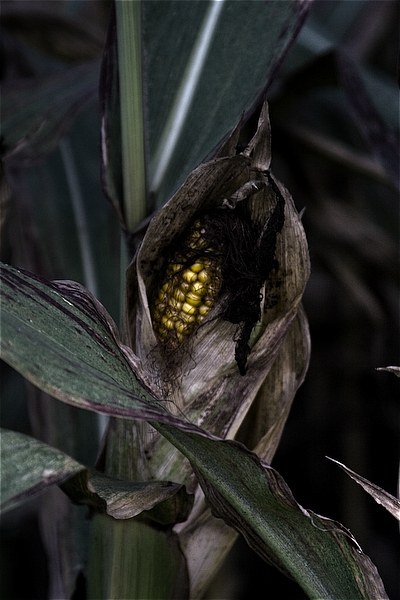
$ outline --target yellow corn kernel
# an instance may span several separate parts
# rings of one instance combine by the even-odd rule
[[[203,270],[204,266],[204,264],[200,262],[197,262],[192,265],[191,264],[190,270],[194,272],[194,273],[198,273]]]
[[[192,271],[193,270],[187,269],[183,272],[183,278],[186,282],[191,283],[192,283],[197,280],[197,274]]]
[[[199,315],[202,319],[211,309],[210,307],[204,304],[199,307]]]
[[[162,315],[161,321],[163,324],[167,329],[172,329],[174,328],[174,324],[173,320],[164,315],[163,317]]]
[[[164,283],[156,294],[151,309],[154,330],[161,342],[171,349],[176,349],[182,342],[184,338],[190,336],[208,313],[214,305],[219,293],[222,275],[221,270],[222,258],[212,258],[212,252],[222,253],[223,247],[210,248],[205,227],[201,226],[200,221],[196,221],[182,247],[176,252],[172,261],[166,269]],[[190,247],[193,251],[191,255]]]
[[[190,291],[197,295],[202,296],[207,293],[207,287],[200,281],[194,281],[190,286]],[[188,289],[187,292],[189,291]]]
[[[175,328],[177,332],[181,334],[184,333],[187,328],[187,324],[178,319],[175,323]]]
[[[186,293],[179,288],[176,288],[174,292],[174,298],[179,302],[184,302],[186,297]]]
[[[206,284],[210,283],[211,279],[211,278],[208,271],[204,269],[197,274],[197,280],[204,284]]]
[[[175,273],[182,270],[183,266],[183,264],[182,264],[177,263],[173,264],[171,268],[173,273]]]
[[[200,295],[198,295],[192,292],[189,292],[186,297],[186,302],[190,304],[191,306],[195,307],[200,305],[202,300]]]
[[[197,318],[193,315],[190,315],[185,312],[180,313],[180,317],[184,323],[189,324],[194,323],[196,319]]]
[[[176,310],[177,311],[181,310],[182,306],[182,302],[180,302],[173,297],[172,296],[169,300],[169,306]]]
[[[188,303],[189,302],[186,302],[182,304],[182,311],[187,314],[190,315],[191,315],[195,314],[196,310],[196,308]]]
[[[164,315],[168,318],[170,319],[173,318],[174,314],[176,314],[176,311],[171,309],[168,305],[167,307],[164,311],[163,314]]]

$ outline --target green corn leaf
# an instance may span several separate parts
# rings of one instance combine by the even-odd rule
[[[161,207],[183,182],[191,170],[207,157],[236,125],[243,112],[251,110],[272,82],[279,68],[302,25],[312,1],[256,2],[247,0],[239,2],[218,1],[206,2],[201,1],[183,2],[174,0],[142,2],[143,105],[146,129],[147,192],[151,202],[147,208]],[[122,198],[122,182],[111,166],[122,165],[121,139],[129,134],[134,145],[134,124],[120,121],[115,25],[111,24],[108,41],[106,45],[100,86],[103,120],[103,175],[107,192],[120,215],[130,213]],[[134,40],[121,30],[117,34],[124,44],[130,44],[132,60],[136,57]],[[136,2],[124,2],[124,9],[134,11]],[[141,132],[142,118],[136,118],[136,132]],[[134,98],[128,98],[126,102],[136,103]],[[125,132],[126,126],[132,129],[130,133]]]
[[[193,496],[187,495],[182,485],[170,482],[155,481],[145,482],[130,482],[110,477],[102,473],[90,470],[60,450],[26,435],[1,428],[0,432],[2,473],[1,482],[1,512],[5,512],[18,506],[50,486],[58,484],[75,503],[85,504],[94,507],[117,519],[129,519],[145,511],[148,518],[163,524],[175,523],[186,519],[193,504]]]
[[[1,483],[1,511],[8,510],[17,506],[50,485],[59,484],[79,472],[84,470],[83,466],[73,459],[59,450],[23,434],[5,430],[1,430],[1,468],[2,472]]]
[[[2,334],[1,345],[3,358],[30,381],[44,391],[70,404],[102,413],[134,418],[147,412],[147,418],[171,418],[166,410],[139,383],[130,365],[133,354],[118,344],[115,324],[100,303],[79,284],[61,282],[49,284],[40,277],[3,265],[1,269],[2,281]]]
[[[165,2],[144,2],[143,26],[144,54],[144,92],[148,102],[147,110],[149,127],[149,191],[156,195],[159,207],[166,201],[183,181],[187,174],[205,158],[227,132],[234,128],[244,110],[249,110],[271,82],[305,18],[311,2],[274,2],[262,3],[245,0],[240,2]]]
[[[373,497],[376,502],[381,505],[400,522],[400,500],[387,492],[375,484],[356,473],[338,461],[328,457],[331,460],[335,463],[356,482],[369,494]]]

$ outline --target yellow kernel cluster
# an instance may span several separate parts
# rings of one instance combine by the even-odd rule
[[[152,310],[152,318],[154,330],[162,343],[173,349],[177,348],[186,336],[190,335],[204,318],[215,304],[221,287],[221,259],[205,255],[213,249],[208,247],[201,235],[205,233],[199,221],[196,221],[189,235],[187,243],[188,247],[196,251],[196,257],[190,265],[190,254],[186,259],[177,251],[166,271],[164,281],[153,303]],[[198,257],[198,250],[206,252],[204,256]]]

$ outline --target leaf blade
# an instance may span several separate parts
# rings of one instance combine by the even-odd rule
[[[290,574],[311,598],[319,599],[358,598],[387,598],[382,582],[375,567],[346,529],[338,523],[322,517],[304,509],[294,499],[287,485],[278,473],[252,453],[236,442],[212,440],[196,436],[196,449],[192,444],[192,434],[172,429],[170,425],[154,424],[156,428],[187,456],[193,465],[215,515],[223,519],[241,533],[254,550],[265,560],[271,562],[286,573]],[[223,474],[225,470],[231,475],[226,480]],[[208,445],[213,445],[213,450],[208,449]]]
[[[84,469],[79,463],[64,453],[41,442],[23,434],[2,429],[1,434],[2,475],[1,480],[1,510],[5,511],[16,507],[31,497],[37,494],[48,486],[60,483]]]
[[[105,414],[122,417],[175,420],[161,404],[143,387],[135,376],[129,363],[131,355],[126,348],[126,355],[117,341],[115,324],[96,300],[79,284],[51,283],[39,277],[3,264],[0,271],[2,280],[2,333],[1,346],[3,359],[30,381],[51,395],[70,404]],[[183,426],[184,422],[177,419]]]
[[[210,154],[210,148],[215,148],[223,136],[233,129],[244,110],[250,110],[272,81],[291,44],[299,31],[312,2],[272,2],[264,4],[246,1],[232,3],[224,2],[189,112],[163,181],[155,182],[157,147],[171,115],[176,90],[190,86],[190,80],[187,76],[187,57],[196,52],[197,33],[207,19],[203,2],[189,3],[169,2],[167,8],[162,8],[163,2],[144,3],[144,45],[146,52],[144,57],[145,95],[148,99],[149,149],[149,189],[159,195],[156,205],[161,206],[181,184],[188,173]]]

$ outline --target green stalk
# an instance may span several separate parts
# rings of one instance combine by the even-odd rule
[[[140,518],[121,520],[97,513],[92,522],[88,567],[88,598],[97,600],[157,598],[161,600],[176,597],[176,587],[182,579],[182,557],[176,543],[166,531],[156,529]],[[115,0],[116,13],[120,96],[122,159],[124,198],[124,216],[128,231],[133,232],[146,215],[146,179],[142,87],[141,42],[141,0]],[[106,470],[108,474],[131,480],[144,480],[147,475],[145,462],[141,444],[141,433],[142,425],[121,419],[111,419],[108,431],[106,453]],[[121,251],[121,262],[125,263],[126,256]]]
[[[124,188],[124,214],[128,231],[133,232],[137,226],[146,217],[146,177],[143,112],[142,87],[141,27],[141,0],[115,0],[116,10],[120,99],[120,103],[122,130],[123,180]]]
[[[187,591],[181,575],[182,558],[175,539],[170,537],[163,531],[159,531],[137,519],[117,520],[105,515],[98,514],[93,518],[88,568],[88,600],[113,600],[128,599],[137,600],[150,599],[165,600],[177,597],[186,597]]]

